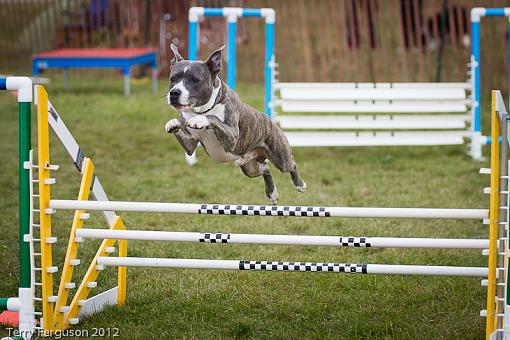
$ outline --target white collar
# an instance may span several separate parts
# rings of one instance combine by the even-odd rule
[[[219,86],[213,89],[213,91],[209,100],[207,103],[201,106],[195,107],[192,109],[194,113],[203,113],[211,110],[216,103],[216,101],[220,91],[222,85],[220,80],[217,78],[219,82]]]

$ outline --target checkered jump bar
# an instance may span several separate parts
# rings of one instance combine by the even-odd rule
[[[151,202],[100,201],[60,200],[51,200],[49,206],[54,209],[97,211],[120,211],[166,213],[201,214],[222,215],[275,216],[314,217],[338,217],[369,218],[405,218],[428,219],[488,219],[488,209],[446,209],[424,208],[380,208],[358,207],[324,207],[302,206],[279,206],[220,204],[167,203]]]
[[[244,270],[278,271],[283,272],[311,272],[334,273],[365,274],[419,275],[450,276],[463,276],[486,277],[488,272],[487,268],[479,267],[428,266],[408,265],[355,264],[345,263],[294,262],[221,260],[187,259],[155,258],[117,257],[99,257],[97,261],[97,265],[112,266],[144,267],[182,268],[195,269]]]
[[[95,239],[157,241],[190,242],[232,244],[262,244],[285,245],[324,246],[350,247],[417,248],[473,249],[488,249],[490,240],[478,239],[455,239],[419,238],[362,237],[326,236],[291,235],[251,234],[211,233],[187,232],[176,232],[132,230],[92,229],[76,229],[76,237]]]
[[[250,215],[273,216],[291,216],[314,217],[331,217],[330,211],[323,207],[316,207],[308,206],[310,207],[296,206],[272,206],[240,205],[231,205],[209,204],[202,204],[199,213],[201,214],[224,215]]]

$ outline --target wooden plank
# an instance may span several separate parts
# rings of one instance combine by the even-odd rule
[[[322,80],[325,81],[335,81],[339,78],[338,75],[339,65],[342,61],[335,58],[335,48],[338,44],[333,43],[336,41],[333,32],[335,30],[333,20],[333,12],[329,9],[331,1],[326,1],[322,0],[322,10],[324,14],[325,34],[327,40],[324,43],[327,52],[329,63],[328,61],[329,66],[327,72],[327,77]]]
[[[405,32],[408,29],[405,26],[403,18],[403,11],[400,11],[401,15],[400,26],[400,39],[401,61],[401,68],[400,68],[402,71],[401,76],[402,74],[403,79],[409,79],[408,76],[408,70],[407,55],[405,42],[404,38]],[[404,5],[407,2],[403,2]]]
[[[423,9],[421,5],[422,3],[417,0],[413,0],[412,4],[413,6],[413,11],[412,15],[414,19],[414,28],[413,30],[417,44],[416,43],[418,50],[416,54],[418,62],[418,71],[417,75],[419,80],[423,80],[425,78],[424,71],[424,64],[423,57],[424,51],[422,39],[422,23],[421,16],[423,13]]]
[[[327,54],[328,48],[327,46],[328,42],[326,38],[326,24],[324,8],[322,0],[317,0],[313,1],[307,1],[306,4],[311,6],[316,13],[316,15],[308,15],[308,24],[311,24],[315,29],[310,32],[314,34],[310,38],[313,48],[316,53],[315,57],[320,63],[319,68],[320,80],[325,81],[328,77],[328,63],[330,64],[334,61],[330,60],[328,61]],[[312,9],[307,8],[307,12],[311,13]]]
[[[336,53],[338,60],[338,81],[346,81],[346,75],[348,71],[350,65],[349,54],[346,49],[345,28],[345,1],[336,3],[329,1],[331,13],[333,13],[332,18],[334,25],[333,30],[336,42],[337,42]]]
[[[371,49],[371,63],[374,63],[373,68],[374,72],[373,81],[380,81],[384,79],[382,66],[384,62],[385,57],[381,46],[381,42],[379,36],[380,29],[379,25],[379,21],[378,8],[376,5],[376,0],[369,0],[368,5],[368,10],[371,14],[372,19],[369,28],[371,31],[374,46]],[[376,57],[374,59],[374,52]]]
[[[307,22],[308,14],[306,8],[306,0],[300,0],[295,4],[298,9],[300,26],[299,30],[301,33],[301,40],[302,48],[304,56],[302,67],[304,69],[305,79],[311,82],[312,78],[312,49],[310,39],[309,26]]]

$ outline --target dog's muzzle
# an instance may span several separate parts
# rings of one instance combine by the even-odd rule
[[[193,103],[192,101],[188,103],[185,104],[181,103],[182,98],[181,93],[182,95],[181,90],[177,89],[173,89],[167,93],[167,104],[171,105],[173,107],[177,110],[189,110],[193,107]]]
[[[179,99],[181,94],[182,93],[180,89],[175,89],[174,87],[169,93],[169,101],[171,105],[180,105]]]

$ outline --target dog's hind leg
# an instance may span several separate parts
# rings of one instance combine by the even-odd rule
[[[306,183],[304,181],[300,176],[294,158],[290,152],[290,147],[288,152],[278,153],[270,150],[268,159],[269,158],[276,168],[284,173],[289,173],[292,181],[296,189],[300,192],[305,192],[307,187]]]
[[[273,181],[273,178],[266,159],[263,163],[257,163],[259,169],[262,173],[262,175],[264,179],[266,196],[272,201],[273,205],[277,205],[276,204],[279,198],[279,195],[276,187]]]
[[[298,190],[300,192],[305,192],[307,187],[306,183],[304,181],[300,176],[297,169],[297,166],[294,161],[294,165],[293,170],[290,171],[290,175],[293,183],[297,191]]]
[[[254,159],[242,165],[241,164],[241,169],[245,175],[251,178],[257,177],[262,175],[265,183],[265,192],[267,196],[272,202],[274,206],[277,202],[279,198],[277,189],[273,181],[272,175],[268,165],[267,164],[267,160],[263,162],[258,162]]]
[[[247,152],[238,159],[235,162],[235,166],[239,167],[245,164],[254,159],[259,159],[263,157],[264,160],[265,158],[264,154],[264,150],[260,148],[256,148],[252,150]]]

